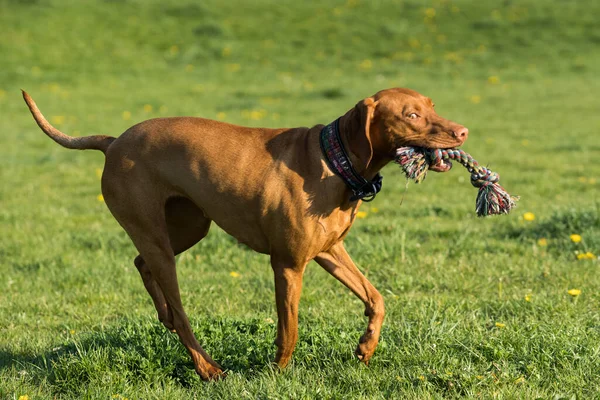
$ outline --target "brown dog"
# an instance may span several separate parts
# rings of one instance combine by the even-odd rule
[[[24,92],[24,98],[36,122],[47,135],[62,146],[73,149],[97,149],[106,154],[106,161],[102,179],[102,192],[108,208],[130,237],[139,253],[134,262],[158,312],[158,319],[169,329],[176,332],[191,355],[197,372],[205,381],[223,375],[221,368],[200,346],[193,333],[181,301],[175,266],[175,256],[191,247],[207,235],[212,220],[237,240],[258,252],[270,255],[274,275],[278,320],[275,362],[283,368],[289,362],[298,337],[297,328],[298,308],[305,265],[313,259],[347,287],[365,303],[368,326],[356,349],[357,357],[367,364],[377,345],[384,316],[383,298],[355,265],[344,248],[343,241],[353,222],[361,202],[357,193],[340,174],[340,160],[330,160],[336,153],[327,153],[323,144],[324,127],[281,129],[247,128],[205,119],[188,117],[151,119],[134,126],[117,138],[107,136],[69,137],[51,126],[43,116],[30,96]],[[396,88],[382,91],[360,102],[338,120],[329,133],[338,132],[337,143],[334,136],[327,137],[337,148],[339,158],[346,154],[359,178],[368,183],[377,176],[380,169],[394,159],[396,149],[403,146],[416,146],[430,148],[448,148],[462,145],[469,133],[465,127],[437,116],[430,99],[414,91]],[[449,168],[444,164],[434,167],[440,172]],[[366,191],[373,196],[379,188]]]

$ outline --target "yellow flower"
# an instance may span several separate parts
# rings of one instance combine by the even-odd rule
[[[364,71],[369,70],[372,68],[373,64],[371,60],[369,59],[365,59],[359,64],[359,68]]]
[[[570,237],[571,241],[575,243],[577,243],[581,242],[582,238],[581,235],[577,234],[571,234]]]
[[[240,277],[240,274],[238,272],[232,271],[231,271],[229,275],[234,278],[236,278]]]
[[[271,318],[266,318],[265,321],[266,322],[270,324],[273,324],[274,322],[275,321]]]
[[[56,125],[60,125],[63,124],[65,120],[65,116],[52,116],[51,119],[52,124]]]
[[[495,325],[498,328],[504,328],[506,325],[504,323],[496,322]]]
[[[72,329],[68,332],[72,335],[74,335],[75,334],[75,330]]]
[[[100,194],[97,196],[97,200],[100,202],[104,202],[104,198],[102,194]]]
[[[374,213],[378,213],[379,211],[380,210],[376,207],[371,207],[370,211]]]
[[[521,384],[525,382],[525,377],[521,376],[515,380],[514,383],[517,384]]]
[[[149,104],[145,104],[143,107],[144,112],[148,113],[152,112],[153,108],[153,106]]]
[[[29,396],[26,394],[24,395],[19,396],[18,400],[29,400]]]
[[[530,144],[529,140],[525,139],[523,140],[522,140],[521,144],[525,147],[529,146],[529,142]]]
[[[217,119],[220,120],[225,120],[227,115],[225,112],[218,112],[216,116]]]
[[[417,378],[420,379],[418,380],[425,381],[425,377],[422,375],[421,375]]]
[[[532,298],[532,294],[528,294],[524,296],[524,300],[527,302],[531,302]]]
[[[573,297],[576,297],[580,295],[581,294],[581,290],[577,289],[571,289],[566,292]]]
[[[101,178],[102,176],[102,172],[104,171],[100,168],[96,168],[95,172],[97,177],[97,178]]]
[[[360,211],[356,213],[356,217],[360,219],[363,219],[367,217],[367,212],[361,211]]]
[[[581,183],[587,183],[587,178],[582,176],[578,178],[578,181]]]
[[[587,253],[581,253],[577,254],[577,259],[580,260],[590,259],[591,260],[595,259],[595,255],[594,254],[590,252],[585,252]]]
[[[433,8],[429,8],[425,9],[425,14],[427,18],[434,18],[436,14],[436,10]]]
[[[479,104],[481,101],[481,96],[477,95],[473,95],[470,97],[470,101],[474,104]]]
[[[127,111],[123,111],[122,116],[123,120],[129,120],[131,117],[131,112]]]
[[[523,216],[524,220],[527,221],[531,221],[535,220],[535,216],[534,214],[530,212],[526,212]]]
[[[236,63],[232,63],[234,64],[227,64],[226,67],[229,72],[236,72],[240,70],[241,69],[241,65]]]
[[[500,78],[497,76],[492,76],[488,77],[488,82],[491,84],[498,84],[500,82]]]
[[[546,247],[548,244],[547,239],[543,238],[539,238],[537,242],[538,246],[542,247]]]

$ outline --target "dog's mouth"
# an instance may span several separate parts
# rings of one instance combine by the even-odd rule
[[[449,171],[452,167],[452,165],[451,161],[445,161],[441,159],[439,161],[433,162],[429,165],[429,169],[436,172],[445,172]]]
[[[441,158],[434,158],[426,154],[431,153],[437,150],[445,150],[452,149],[455,147],[447,148],[434,148],[416,147],[415,149],[423,154],[423,159],[428,165],[428,169],[437,172],[441,172],[441,173],[449,171],[453,165],[450,160],[445,161]],[[397,152],[400,150],[398,148]]]

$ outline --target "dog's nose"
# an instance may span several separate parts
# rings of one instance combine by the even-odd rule
[[[455,128],[452,132],[455,137],[464,141],[465,140],[467,139],[469,131],[468,130],[466,127],[461,126],[456,128]]]

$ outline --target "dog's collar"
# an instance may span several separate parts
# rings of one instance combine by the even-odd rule
[[[339,131],[339,118],[333,122],[324,127],[321,131],[320,136],[320,146],[326,161],[330,169],[343,180],[348,187],[352,190],[353,194],[350,198],[350,201],[362,200],[366,202],[372,201],[381,189],[383,177],[379,173],[369,182],[358,173],[354,169],[342,142]]]

